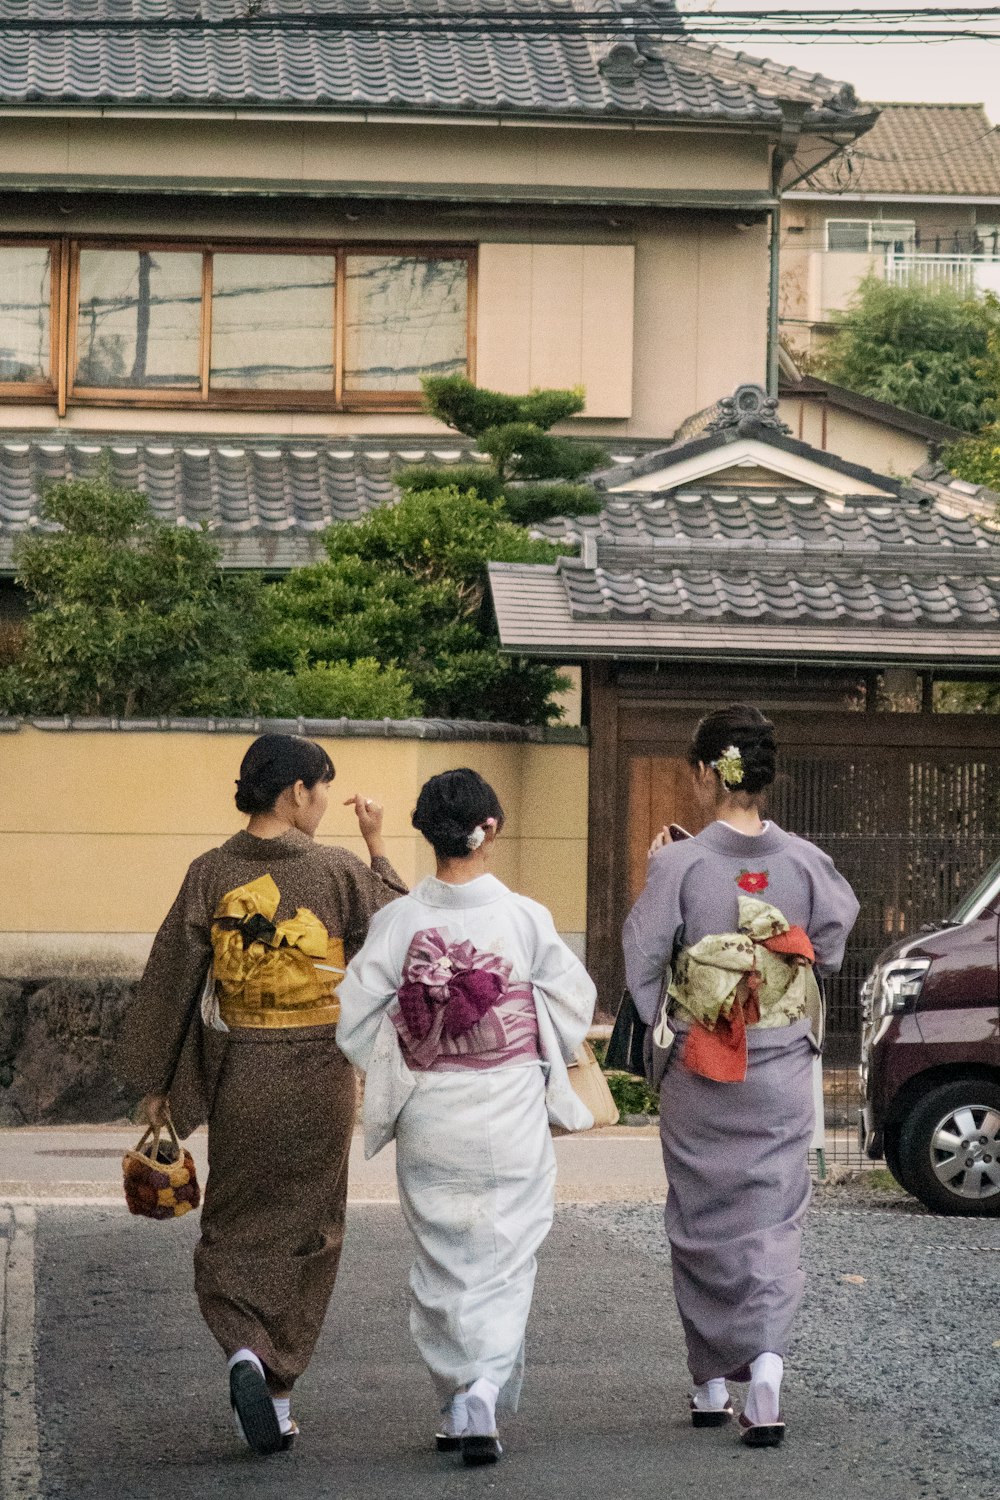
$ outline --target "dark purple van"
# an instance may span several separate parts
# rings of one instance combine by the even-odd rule
[[[862,991],[864,1021],[861,1070],[863,1104],[861,1130],[864,1150],[873,1160],[883,1156],[894,1176],[907,1190],[936,1212],[972,1215],[1000,1215],[1000,971],[998,965],[1000,930],[1000,861],[945,922],[889,947],[879,958]]]

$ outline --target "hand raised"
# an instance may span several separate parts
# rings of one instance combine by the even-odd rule
[[[381,833],[384,811],[382,804],[371,798],[366,798],[359,793],[345,799],[344,806],[353,805],[357,817],[360,831],[365,839],[377,838]]]
[[[648,853],[648,857],[651,857],[659,850],[674,842],[670,833],[668,825],[664,825],[661,830],[654,838],[649,847]]]

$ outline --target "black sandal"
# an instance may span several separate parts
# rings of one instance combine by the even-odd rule
[[[786,1425],[780,1414],[777,1422],[769,1424],[753,1424],[742,1413],[739,1419],[741,1442],[748,1447],[755,1448],[777,1447],[781,1445],[785,1437]]]
[[[494,1435],[465,1434],[459,1439],[463,1463],[467,1466],[481,1466],[496,1463],[500,1458],[502,1450],[498,1437]]]
[[[725,1407],[718,1409],[701,1409],[696,1406],[693,1396],[690,1401],[691,1423],[695,1429],[718,1428],[726,1425],[734,1418],[734,1411],[731,1401],[727,1401]]]
[[[283,1449],[283,1435],[266,1382],[257,1364],[249,1360],[241,1360],[230,1369],[230,1400],[242,1435],[253,1452],[261,1456],[273,1455]]]

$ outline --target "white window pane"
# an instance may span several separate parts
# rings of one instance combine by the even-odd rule
[[[40,382],[48,380],[50,372],[50,321],[51,281],[50,252],[47,247],[11,247],[0,247],[0,382]]]
[[[837,220],[827,220],[827,246],[830,251],[867,251],[869,247],[869,221]]]
[[[912,253],[915,249],[915,224],[911,221],[873,221],[871,226],[872,248],[877,251],[890,250],[897,254]]]
[[[283,254],[216,254],[213,258],[211,385],[215,388],[280,390],[332,390],[334,385],[334,296],[336,264],[333,257]]]
[[[80,291],[77,333],[77,385],[107,388],[198,388],[200,384],[200,342],[202,257],[200,253],[100,249],[80,252]]]
[[[419,391],[421,374],[465,373],[467,365],[467,262],[463,259],[431,259],[408,256],[349,256],[346,271],[345,389],[363,391]]]

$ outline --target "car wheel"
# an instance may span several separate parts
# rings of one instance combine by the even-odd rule
[[[902,1123],[899,1139],[899,1180],[929,1208],[938,1213],[975,1216],[1000,1215],[1000,1084],[971,1076],[929,1090],[915,1105]]]
[[[886,1164],[893,1177],[905,1191],[912,1193],[912,1189],[904,1179],[900,1155],[899,1130],[898,1126],[886,1129],[883,1145],[883,1153]]]

